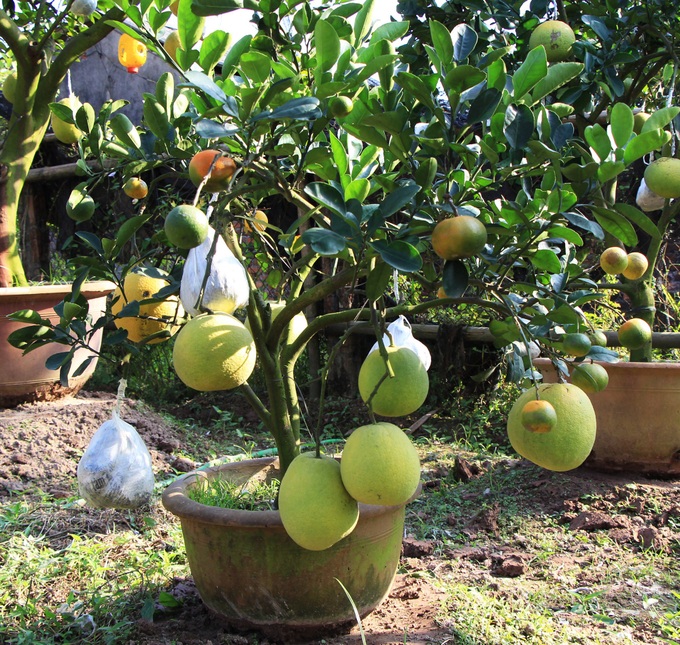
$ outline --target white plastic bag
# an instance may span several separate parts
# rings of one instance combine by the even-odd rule
[[[77,474],[79,493],[91,506],[99,508],[136,508],[148,502],[153,492],[154,484],[154,475],[149,451],[135,428],[120,418],[118,404],[112,414],[112,418],[103,423],[94,434],[77,467]],[[119,389],[119,402],[122,397],[121,391],[125,389],[123,380]]]
[[[636,195],[636,202],[642,211],[647,212],[662,209],[665,203],[665,199],[657,194],[650,190],[643,177]]]
[[[231,251],[222,237],[218,236],[216,250],[212,259],[210,274],[206,284],[202,302],[203,307],[215,312],[221,312],[231,314],[238,308],[247,306],[249,298],[249,285],[245,269]],[[193,317],[199,313],[196,306],[205,275],[208,256],[216,231],[211,227],[207,239],[200,245],[190,250],[185,263],[180,288],[180,299],[185,310]]]
[[[402,314],[399,318],[388,325],[387,329],[392,337],[393,345],[399,347],[403,346],[407,347],[416,353],[427,371],[431,364],[431,355],[425,344],[418,340],[413,335],[411,325]],[[386,333],[383,337],[383,341],[385,345],[390,345],[390,340]],[[378,350],[379,346],[377,341],[372,347],[369,353]]]

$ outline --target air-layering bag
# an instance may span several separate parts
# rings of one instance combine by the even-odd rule
[[[94,434],[78,465],[77,474],[79,493],[91,506],[101,508],[136,508],[145,504],[150,500],[154,486],[154,477],[150,454],[144,442],[134,427],[120,418],[120,402],[124,394],[125,381],[121,379],[117,401],[110,419],[103,423]]]
[[[387,330],[391,336],[393,345],[399,347],[403,346],[407,347],[416,353],[427,371],[431,364],[431,355],[425,344],[418,340],[413,335],[411,325],[405,317],[402,315],[394,321],[388,325]],[[390,341],[388,335],[384,334],[383,341],[385,345],[389,345]],[[377,341],[368,353],[378,350],[379,346]]]
[[[247,305],[249,298],[249,285],[245,269],[229,248],[220,234],[218,236],[215,252],[211,261],[210,273],[205,286],[202,303],[203,307],[212,311],[232,314],[236,309]],[[205,279],[209,253],[216,233],[211,227],[206,240],[200,245],[189,251],[184,267],[180,287],[180,299],[185,310],[193,317],[199,313],[196,307],[201,289]]]

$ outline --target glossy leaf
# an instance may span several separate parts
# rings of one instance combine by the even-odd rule
[[[451,32],[451,36],[453,43],[453,57],[456,62],[461,62],[468,58],[476,46],[478,41],[477,33],[467,24],[462,23],[455,26]]]
[[[623,203],[617,203],[614,207],[616,211],[620,213],[633,224],[637,226],[652,238],[655,239],[660,239],[660,233],[655,223],[643,212],[637,208],[629,204]]]
[[[137,129],[127,116],[123,114],[116,114],[109,122],[111,129],[117,138],[124,144],[132,148],[141,149],[141,140]]]
[[[334,66],[338,59],[340,54],[340,40],[334,27],[325,20],[321,19],[316,22],[314,33],[314,40],[316,48],[316,55],[317,69],[323,72],[328,71]]]
[[[538,47],[531,50],[527,55],[525,60],[515,72],[512,77],[513,89],[515,100],[519,100],[534,88],[538,82],[545,78],[548,70],[546,54],[544,48]]]
[[[342,194],[335,188],[332,185],[321,182],[315,182],[308,184],[305,188],[305,193],[312,197],[316,201],[332,211],[339,215],[344,215],[347,209],[345,201]]]
[[[225,104],[227,98],[223,90],[208,76],[203,73],[194,71],[186,71],[184,75],[190,86],[193,86],[201,90],[207,95],[219,103]]]
[[[370,243],[371,247],[375,249],[386,263],[401,272],[408,273],[420,270],[422,266],[422,259],[416,248],[412,245],[402,240],[398,240],[388,243],[383,240],[377,240]]]
[[[228,51],[222,64],[222,77],[226,79],[233,73],[235,67],[238,63],[242,54],[249,50],[252,37],[252,35],[246,35],[237,41]]]
[[[525,105],[515,105],[513,104],[507,107],[505,114],[504,131],[505,136],[513,149],[518,150],[524,149],[529,141],[534,131],[535,127],[533,114],[530,108]]]
[[[600,124],[596,124],[591,126],[587,126],[584,131],[584,136],[599,161],[605,161],[611,152],[612,150],[611,142],[605,129]]]
[[[671,135],[668,131],[656,129],[658,130],[649,130],[640,134],[629,141],[624,151],[624,161],[627,166],[633,162],[652,152],[660,149],[672,139]]]
[[[539,249],[536,253],[532,255],[530,259],[533,266],[539,269],[547,271],[551,273],[559,273],[562,269],[560,261],[555,252],[549,249]]]
[[[310,246],[315,253],[324,256],[333,256],[343,251],[346,247],[346,238],[330,230],[318,228],[311,228],[303,233],[301,237],[304,242]]]
[[[627,104],[619,102],[614,104],[611,111],[610,121],[610,125],[613,139],[617,146],[621,148],[625,147],[633,133],[634,121],[634,117],[633,112]]]
[[[369,300],[373,302],[377,301],[386,291],[394,271],[393,267],[383,261],[378,261],[373,269],[369,273],[366,280],[366,294]]]
[[[612,210],[593,206],[592,210],[595,218],[605,231],[609,233],[622,242],[625,246],[635,247],[638,242],[638,237],[633,227],[627,219],[617,212]]]
[[[220,30],[215,30],[207,35],[201,44],[199,55],[199,63],[201,67],[206,74],[210,74],[213,70],[222,60],[226,54],[230,46],[232,38],[230,34]]]
[[[462,297],[466,290],[469,284],[469,276],[467,268],[463,262],[459,260],[455,260],[445,262],[442,274],[442,285],[447,296],[454,298]]]
[[[494,88],[490,88],[483,91],[473,100],[470,106],[468,116],[468,124],[470,125],[485,121],[493,115],[502,98],[502,93],[498,90]]]
[[[429,20],[430,33],[434,48],[440,61],[444,64],[444,70],[453,61],[454,49],[451,34],[446,26],[436,20]]]
[[[384,218],[388,218],[411,202],[412,199],[417,195],[421,187],[414,183],[400,187],[388,194],[383,202],[379,206],[380,215]]]
[[[581,63],[569,62],[558,62],[550,65],[547,70],[547,74],[535,84],[531,94],[531,101],[535,104],[575,78],[582,72],[584,67]]]

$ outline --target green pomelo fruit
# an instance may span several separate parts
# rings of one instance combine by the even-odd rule
[[[545,47],[548,62],[563,61],[571,55],[573,45],[575,41],[575,34],[569,25],[564,22],[557,20],[549,20],[537,26],[530,36],[529,47],[531,49],[541,45]]]
[[[669,157],[661,157],[652,162],[645,170],[644,175],[645,182],[650,190],[658,195],[667,199],[672,199],[680,197],[680,159]]]
[[[607,386],[609,381],[609,377],[605,368],[601,365],[594,363],[583,363],[575,367],[571,375],[571,382],[588,394],[603,391]]]
[[[359,391],[363,401],[368,403],[377,385],[378,389],[369,404],[375,414],[388,417],[404,416],[412,413],[422,406],[427,396],[429,388],[429,378],[426,370],[416,353],[406,347],[391,347],[386,348],[394,375],[383,377],[386,373],[386,364],[378,350],[369,353],[360,369],[358,380]]]
[[[557,422],[548,433],[536,433],[528,431],[523,427],[521,417],[522,410],[528,401],[536,399],[536,391],[532,387],[521,394],[514,404],[509,414],[507,425],[508,435],[512,446],[521,456],[546,469],[561,472],[573,469],[581,465],[591,452],[595,440],[596,428],[596,416],[591,402],[585,392],[573,384],[542,384],[538,385],[538,395],[540,399],[548,401],[555,409]]]
[[[190,249],[199,246],[207,237],[209,230],[209,224],[208,219],[203,211],[191,205],[186,204],[177,206],[170,211],[166,217],[164,225],[164,229],[169,242],[176,247],[184,249]]]
[[[284,528],[293,541],[304,549],[319,551],[329,548],[353,531],[359,519],[359,510],[357,501],[349,495],[342,482],[340,465],[335,459],[322,455],[319,459],[312,451],[296,457],[289,466],[281,482],[279,493],[279,511]]]
[[[394,424],[381,422],[360,427],[353,431],[346,442],[341,461],[341,473],[343,482],[350,495],[360,503],[379,505],[404,505],[416,492],[420,479],[420,460],[416,449],[406,434]]]

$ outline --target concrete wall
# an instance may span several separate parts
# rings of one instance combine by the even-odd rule
[[[180,75],[175,69],[150,50],[146,61],[137,74],[130,74],[118,61],[118,42],[121,32],[114,31],[84,55],[71,69],[71,83],[74,94],[83,102],[88,102],[98,111],[103,103],[108,100],[126,99],[131,103],[120,111],[127,115],[134,123],[139,124],[142,119],[143,102],[142,98],[144,92],[154,93],[156,81],[164,72],[169,71],[174,74],[176,83],[180,82]],[[68,96],[68,85],[65,79],[59,98]]]

